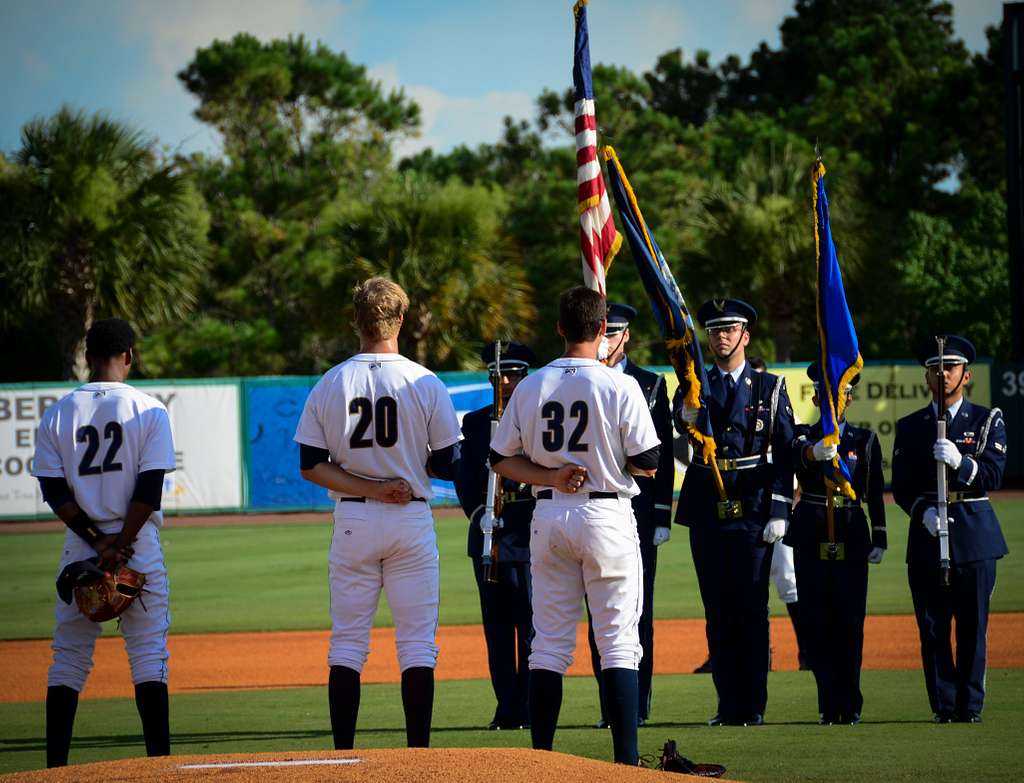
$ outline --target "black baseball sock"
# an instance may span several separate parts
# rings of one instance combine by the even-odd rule
[[[563,675],[549,670],[539,669],[531,669],[530,674],[530,686],[531,734],[533,749],[552,750],[562,700],[563,682]]]
[[[603,677],[606,707],[613,740],[614,762],[636,766],[639,760],[638,749],[637,724],[639,699],[638,671],[631,669],[612,668],[603,670]]]
[[[330,716],[335,749],[352,749],[354,745],[354,737],[360,701],[360,673],[348,667],[337,665],[330,667],[328,695]]]
[[[170,756],[169,704],[167,684],[156,681],[149,681],[135,685],[135,700],[142,724],[147,756]]]
[[[78,703],[79,692],[67,686],[51,686],[47,688],[46,707],[46,755],[48,768],[67,766],[74,721]]]
[[[406,723],[407,747],[429,747],[434,691],[434,670],[430,667],[410,667],[401,673],[401,691]]]

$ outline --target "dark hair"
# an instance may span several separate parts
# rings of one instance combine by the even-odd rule
[[[86,338],[86,351],[88,355],[97,359],[106,359],[126,352],[133,348],[135,343],[135,335],[129,323],[121,319],[111,318],[95,322],[88,331]]]
[[[767,371],[767,364],[760,356],[747,357],[748,364],[749,363],[754,371]]]
[[[566,341],[572,343],[590,342],[596,338],[600,330],[601,322],[605,320],[607,315],[607,304],[605,298],[597,292],[584,286],[577,286],[562,293],[559,304],[559,323]]]

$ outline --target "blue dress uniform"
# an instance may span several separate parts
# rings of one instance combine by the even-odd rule
[[[645,722],[651,717],[654,635],[653,609],[654,587],[657,563],[657,548],[653,542],[655,527],[670,528],[674,481],[673,431],[668,398],[664,377],[635,364],[626,358],[621,371],[637,380],[647,400],[661,444],[658,467],[654,477],[634,476],[641,492],[631,500],[637,524],[643,571],[643,607],[639,625],[639,633],[642,652],[638,675],[639,689],[639,722]],[[591,623],[588,631],[593,671],[598,683],[603,723],[607,723],[599,655]],[[622,305],[610,305],[609,310],[609,330],[612,326],[614,308],[628,309],[629,318],[635,316],[635,309]]]
[[[947,437],[962,456],[958,470],[947,469],[949,497],[950,586],[941,585],[938,541],[922,523],[927,510],[936,506],[936,408],[934,403],[897,421],[892,466],[892,489],[895,500],[910,517],[907,554],[908,576],[920,634],[923,668],[930,704],[937,722],[980,721],[985,693],[986,641],[990,597],[995,585],[996,561],[1009,551],[987,493],[1000,488],[1006,461],[1006,432],[1001,410],[974,404],[963,398],[949,410]],[[948,365],[950,356],[962,357],[958,363],[967,364],[974,359],[974,347],[965,339],[949,335],[944,353]],[[935,366],[938,357],[924,351],[918,356],[926,367]],[[956,618],[956,660],[951,646],[951,621]],[[937,353],[933,342],[930,353]]]
[[[455,486],[462,508],[470,521],[468,533],[468,554],[471,558],[479,594],[491,681],[497,702],[495,714],[489,729],[517,728],[529,725],[528,690],[528,659],[532,634],[532,593],[530,573],[530,525],[535,504],[530,487],[501,479],[504,506],[501,516],[503,526],[494,536],[498,549],[497,582],[486,581],[482,557],[483,535],[479,525],[486,497],[488,472],[487,461],[491,438],[490,421],[492,409],[490,405],[464,415],[462,424],[463,444],[455,478]],[[511,343],[503,347],[502,368],[526,368],[534,362],[534,355],[527,346]],[[493,344],[484,348],[483,361],[493,364]]]
[[[691,547],[706,618],[706,629],[714,683],[718,696],[718,711],[711,724],[740,725],[762,723],[766,705],[769,662],[768,586],[773,547],[762,538],[768,519],[789,519],[792,502],[793,474],[789,455],[794,437],[793,413],[783,377],[755,371],[745,362],[737,382],[731,383],[717,366],[708,371],[708,405],[717,446],[717,459],[728,499],[740,505],[732,518],[720,518],[720,499],[710,467],[703,461],[698,443],[679,496],[675,523],[689,527]],[[730,315],[739,315],[746,324],[757,318],[753,307],[737,300],[706,302],[698,312],[698,319],[705,328]],[[677,390],[673,404],[676,427],[680,433],[688,432],[682,416],[681,390]]]
[[[830,560],[828,546],[824,463],[808,459],[807,448],[823,438],[821,422],[811,425],[796,425],[792,457],[801,491],[785,540],[794,550],[797,587],[806,636],[807,655],[817,683],[818,707],[822,723],[858,723],[863,705],[860,684],[868,576],[868,557],[872,548],[887,549],[883,488],[882,451],[875,432],[842,422],[839,453],[848,466],[857,500],[852,501],[837,493],[833,498],[834,541],[839,545]],[[817,381],[817,365],[807,371],[812,380]]]

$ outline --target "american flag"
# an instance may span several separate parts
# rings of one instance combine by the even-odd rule
[[[586,8],[587,0],[579,0],[574,7],[575,21],[575,47],[573,72],[575,91],[575,128],[577,171],[577,193],[580,218],[580,237],[584,285],[606,296],[605,273],[619,249],[622,239],[615,227],[598,158],[595,106],[592,85]]]

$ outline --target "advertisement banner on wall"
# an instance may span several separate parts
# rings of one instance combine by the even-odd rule
[[[220,382],[141,382],[132,384],[163,402],[168,409],[176,453],[177,469],[165,477],[163,508],[169,513],[241,510],[243,500],[239,410],[239,392],[237,380]],[[76,387],[72,384],[22,384],[0,388],[0,519],[52,517],[39,492],[37,481],[30,475],[38,423],[45,410]]]

